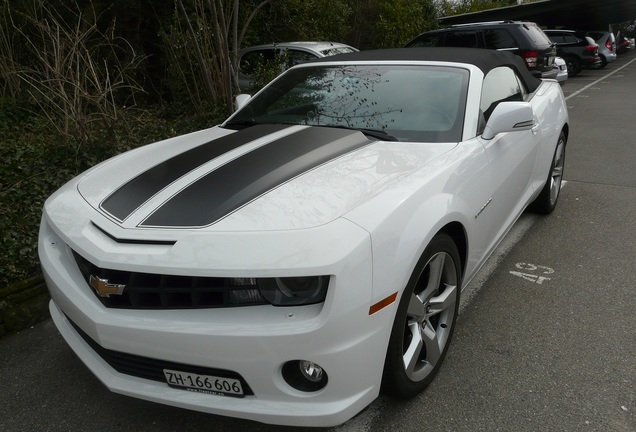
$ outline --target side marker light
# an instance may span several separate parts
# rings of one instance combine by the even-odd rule
[[[372,315],[391,304],[396,300],[398,292],[396,292],[391,295],[380,301],[372,305],[369,310],[369,315]]]

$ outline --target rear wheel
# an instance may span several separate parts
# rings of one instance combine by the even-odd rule
[[[455,242],[447,235],[442,233],[435,236],[424,252],[400,302],[394,323],[388,347],[382,384],[383,391],[397,398],[410,398],[422,391],[433,379],[440,367],[450,344],[458,312],[461,281],[461,270],[459,254]]]
[[[572,77],[573,76],[577,75],[581,70],[581,66],[580,62],[577,58],[573,57],[566,57],[565,59],[567,67],[568,72],[568,76]]]
[[[549,174],[545,184],[542,190],[536,199],[532,203],[529,208],[533,212],[544,214],[548,214],[552,212],[556,206],[559,197],[562,184],[564,170],[565,156],[566,140],[565,133],[561,132],[552,161]]]

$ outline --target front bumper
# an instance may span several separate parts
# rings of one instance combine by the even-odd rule
[[[358,242],[341,261],[331,264],[332,275],[327,298],[323,304],[298,307],[255,306],[232,308],[173,310],[138,310],[105,308],[84,281],[73,259],[71,249],[44,219],[40,235],[40,256],[44,275],[51,294],[50,312],[56,325],[63,337],[88,368],[113,392],[188,409],[268,423],[296,426],[335,426],[353,417],[378,396],[388,337],[397,305],[392,305],[373,315],[369,315],[369,306],[373,303],[369,236],[358,235]],[[85,337],[107,350],[190,366],[227,370],[242,377],[254,394],[239,398],[191,392],[169,387],[167,383],[138,377],[118,372],[90,346]],[[281,375],[284,362],[300,359],[313,361],[323,367],[329,378],[327,386],[318,392],[302,392],[291,387]],[[83,338],[74,325],[85,334]]]
[[[300,394],[286,394],[280,391],[278,396],[263,397],[257,390],[256,395],[237,398],[190,392],[169,387],[165,384],[119,373],[110,366],[81,338],[56,304],[51,300],[50,307],[51,315],[58,329],[66,341],[76,354],[98,379],[110,390],[116,393],[167,405],[225,416],[241,418],[260,422],[292,426],[311,426],[322,427],[333,426],[343,423],[355,415],[374,400],[378,394],[378,386],[370,386],[356,393],[348,392],[348,396],[330,398],[319,395],[310,397]],[[280,377],[274,386],[282,385]],[[265,364],[262,370],[266,370]]]

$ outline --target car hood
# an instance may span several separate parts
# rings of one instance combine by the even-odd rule
[[[374,141],[358,131],[311,126],[256,125],[238,131],[217,127],[146,146],[113,158],[85,173],[77,183],[77,189],[85,201],[103,216],[125,229],[199,229],[227,231],[300,229],[325,224],[343,215],[453,148],[454,144],[433,144]]]

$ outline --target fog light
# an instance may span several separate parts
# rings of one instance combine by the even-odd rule
[[[299,364],[301,372],[306,379],[313,382],[318,382],[322,379],[323,371],[321,367],[314,363],[310,361],[302,360]]]
[[[283,377],[290,386],[298,390],[306,392],[314,392],[322,389],[327,385],[328,379],[327,375],[323,368],[317,364],[313,362],[305,360],[295,360],[287,362],[283,365],[282,372]]]

